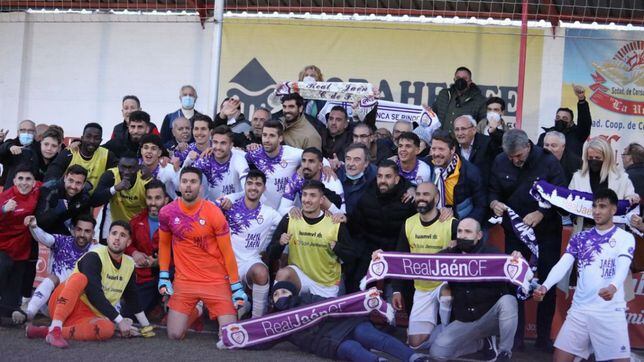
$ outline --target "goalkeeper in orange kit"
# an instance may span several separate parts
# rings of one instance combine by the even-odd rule
[[[198,197],[202,178],[201,170],[191,167],[185,167],[180,174],[180,187],[181,197],[162,208],[159,215],[159,263],[160,269],[159,292],[170,295],[167,322],[168,337],[172,339],[183,339],[196,305],[201,300],[208,309],[211,319],[217,318],[220,326],[236,321],[236,311],[234,303],[242,305],[248,300],[239,277],[235,256],[231,244],[227,221],[220,209],[211,202]],[[174,282],[170,282],[169,269],[172,254],[175,269]]]

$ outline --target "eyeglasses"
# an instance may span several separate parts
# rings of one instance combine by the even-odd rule
[[[469,126],[471,127],[458,128],[454,128],[454,132],[463,132],[468,130],[474,128],[474,126]]]
[[[630,154],[626,153],[621,154],[622,157],[626,156],[630,156]]]
[[[358,139],[365,139],[370,137],[372,135],[368,134],[353,134],[353,138]]]

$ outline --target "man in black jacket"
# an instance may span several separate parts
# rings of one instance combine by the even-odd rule
[[[644,195],[644,147],[637,143],[631,143],[623,150],[622,158],[623,166],[634,186],[635,191],[640,197],[641,200]]]
[[[90,212],[90,207],[89,184],[86,183],[87,174],[87,170],[79,165],[72,165],[66,171],[63,177],[57,180],[51,180],[43,184],[37,205],[36,214],[37,223],[42,229],[51,234],[71,235],[72,221],[75,217],[81,214],[86,214]]]
[[[112,139],[103,145],[103,147],[114,153],[119,158],[126,154],[138,154],[140,147],[139,141],[144,135],[149,133],[150,125],[150,118],[149,114],[143,111],[134,111],[129,115],[128,130],[128,136],[125,138],[118,138]]]
[[[497,156],[493,164],[489,184],[489,193],[490,207],[496,216],[503,216],[502,224],[505,235],[505,253],[520,251],[527,260],[531,254],[529,248],[519,240],[513,230],[509,217],[505,211],[508,207],[513,209],[523,220],[526,225],[533,227],[539,247],[538,272],[541,283],[559,258],[562,233],[561,218],[553,208],[542,208],[528,192],[535,181],[542,180],[557,186],[566,186],[563,171],[559,162],[554,156],[540,147],[532,144],[523,130],[513,129],[505,133],[503,139],[503,153]],[[552,350],[552,343],[550,339],[550,331],[555,308],[555,293],[552,289],[546,297],[547,302],[539,304],[537,312],[537,339],[535,346],[547,350]],[[517,335],[517,343],[523,343],[523,306],[521,302],[520,307],[519,327]]]
[[[567,149],[572,153],[580,157],[582,156],[583,144],[589,136],[591,131],[592,121],[589,105],[586,99],[583,86],[573,85],[574,94],[578,97],[577,109],[578,117],[577,125],[573,122],[574,114],[572,110],[568,108],[559,108],[556,114],[554,126],[549,128],[543,127],[544,132],[539,137],[537,144],[543,148],[544,138],[547,132],[554,130],[565,134]]]
[[[431,108],[437,115],[441,122],[442,129],[452,132],[454,127],[454,121],[458,116],[465,115],[470,115],[478,121],[486,117],[486,98],[478,87],[472,80],[472,72],[467,68],[462,66],[457,68],[454,77],[454,83],[447,88],[441,90]]]
[[[518,321],[518,309],[516,299],[514,295],[516,287],[502,282],[449,282],[449,289],[452,297],[451,310],[452,322],[442,321],[443,326],[433,343],[430,350],[431,357],[438,360],[452,359],[474,351],[480,347],[478,341],[487,337],[500,335],[499,344],[499,352],[495,361],[506,361],[510,360],[515,335]],[[457,246],[445,249],[439,253],[460,254],[499,254],[498,250],[481,242],[483,236],[480,225],[475,219],[467,218],[460,221],[457,228]],[[514,258],[519,258],[519,254],[514,254]]]
[[[35,141],[36,126],[34,122],[30,120],[23,120],[18,125],[18,136],[14,139],[10,139],[0,144],[0,163],[3,167],[3,174],[1,178],[3,181],[5,190],[11,188],[13,185],[13,175],[10,175],[10,171],[16,168],[25,159],[22,157],[14,157],[28,151],[30,155],[37,153],[40,148],[40,143]]]
[[[574,173],[582,167],[582,159],[578,156],[567,149],[566,144],[566,138],[563,133],[556,131],[548,131],[544,138],[544,144],[543,148],[549,151],[559,160],[564,172],[565,184],[569,185]]]
[[[340,161],[344,161],[345,148],[353,142],[353,126],[349,121],[347,112],[343,106],[334,106],[327,115],[327,129],[322,137],[323,137],[323,153],[326,158],[331,159],[336,159]]]
[[[502,135],[504,134],[500,130],[494,132],[490,135],[485,135],[476,131],[476,121],[471,115],[466,115],[455,118],[454,122],[454,135],[458,143],[457,151],[460,157],[475,165],[480,171],[482,181],[487,185],[492,162],[501,151]]]

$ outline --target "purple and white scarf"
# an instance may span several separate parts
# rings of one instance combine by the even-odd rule
[[[434,165],[435,169],[435,178],[434,182],[438,190],[439,199],[437,205],[438,210],[446,206],[446,198],[445,181],[456,169],[459,158],[455,152],[447,167],[442,168]]]
[[[527,292],[533,274],[527,262],[523,259],[515,261],[509,255],[489,254],[420,254],[389,252],[382,252],[376,259],[371,261],[366,275],[360,283],[361,290],[365,288],[368,283],[378,280],[390,278],[394,279],[468,282],[486,282],[497,281],[508,282],[519,286]]]
[[[221,338],[224,346],[229,349],[244,348],[280,339],[301,330],[306,329],[319,323],[329,317],[347,317],[364,316],[376,311],[387,318],[391,322],[394,317],[393,308],[380,297],[380,291],[374,287],[368,290],[326,300],[316,303],[244,321],[232,323],[221,327]]]
[[[587,218],[592,219],[592,207],[593,197],[592,193],[569,189],[564,187],[556,186],[544,181],[536,181],[533,185],[530,191],[531,196],[538,201],[540,206],[544,208],[549,208],[553,205],[575,215]],[[618,200],[617,212],[613,218],[613,222],[621,224],[630,224],[630,216],[634,212],[639,213],[639,205],[631,205],[628,200]]]
[[[530,226],[523,223],[523,220],[512,208],[508,207],[505,212],[508,216],[513,231],[518,239],[529,248],[535,260],[531,257],[530,265],[534,266],[539,255],[539,249],[534,229]],[[502,217],[493,217],[488,220],[491,224],[498,224],[502,222]]]
[[[337,82],[285,82],[274,92],[278,96],[282,96],[288,94],[297,93],[305,99],[314,100],[319,100],[345,102],[355,102],[367,96],[373,96],[373,86],[369,83]]]
[[[382,100],[378,100],[373,97],[367,97],[360,100],[356,111],[359,119],[363,121],[367,114],[371,112],[374,107],[378,106],[376,117],[376,121],[393,123],[400,120],[410,122],[415,122],[424,127],[428,127],[434,130],[442,126],[435,112],[428,112],[423,106]]]

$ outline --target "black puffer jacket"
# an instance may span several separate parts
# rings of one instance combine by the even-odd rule
[[[374,250],[381,249],[388,251],[395,250],[397,239],[400,231],[406,219],[416,213],[415,207],[412,202],[402,203],[402,198],[405,193],[411,186],[405,179],[401,177],[399,182],[390,193],[383,194],[379,191],[375,179],[367,189],[358,202],[353,220],[350,223],[352,234],[354,238],[363,242],[366,247],[365,255],[371,256],[371,254]]]

